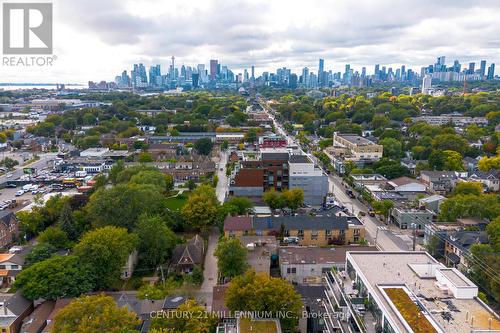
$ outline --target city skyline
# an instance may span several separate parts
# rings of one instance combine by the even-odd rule
[[[325,68],[340,72],[348,62],[353,68],[371,67],[376,64],[395,68],[403,65],[419,68],[433,62],[436,55],[445,54],[448,59],[459,59],[463,64],[484,59],[496,63],[500,62],[499,32],[500,24],[497,19],[500,9],[499,1],[443,1],[437,4],[431,1],[382,2],[360,1],[354,3],[346,1],[314,1],[306,3],[301,1],[236,1],[228,3],[220,0],[206,1],[148,0],[140,2],[111,0],[104,2],[95,0],[66,2],[54,0],[54,54],[58,57],[51,68],[1,66],[2,81],[15,82],[75,82],[84,83],[90,80],[111,79],[121,70],[135,63],[160,64],[165,68],[173,54],[177,57],[179,66],[206,63],[211,59],[218,59],[237,73],[243,73],[245,67],[249,70],[253,64],[257,72],[272,71],[284,66],[297,73],[305,66],[317,73],[319,58],[325,59]]]

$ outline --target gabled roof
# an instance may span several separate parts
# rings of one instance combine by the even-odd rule
[[[12,212],[6,211],[2,211],[4,212],[0,212],[0,222],[8,227],[13,221],[17,221],[15,214]]]
[[[204,240],[198,235],[195,236],[186,243],[178,245],[174,248],[172,256],[172,264],[177,265],[190,264],[201,265],[203,261],[204,245]]]
[[[474,244],[487,244],[489,241],[486,231],[458,231],[448,236],[448,240],[453,244],[462,248],[466,249],[470,248]]]

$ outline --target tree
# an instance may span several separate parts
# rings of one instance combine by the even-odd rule
[[[140,152],[138,156],[138,161],[141,163],[153,162],[153,155],[152,157],[151,153],[145,152]]]
[[[181,214],[185,220],[192,228],[200,230],[215,223],[218,213],[218,201],[214,190],[209,184],[203,184],[194,190],[181,210]]]
[[[479,160],[478,165],[479,170],[486,172],[493,169],[500,169],[500,155],[496,155],[498,156],[490,157],[492,158],[485,156],[483,157]]]
[[[479,196],[483,192],[483,188],[482,183],[476,182],[458,182],[454,190],[454,195],[466,195],[471,194]]]
[[[176,242],[175,234],[168,228],[164,220],[159,216],[148,217],[146,216],[141,216],[136,226],[135,232],[138,236],[139,244],[139,254],[140,260],[147,268],[154,268],[158,265],[164,263],[169,257]]]
[[[39,243],[46,243],[51,245],[58,249],[64,249],[69,247],[69,241],[68,236],[61,228],[57,227],[50,227],[41,232],[38,238]]]
[[[374,210],[377,214],[382,214],[387,219],[389,215],[390,211],[394,206],[394,202],[389,200],[384,200],[382,201],[374,201],[372,205],[372,206]]]
[[[286,203],[284,199],[281,194],[273,190],[272,190],[265,192],[263,196],[263,201],[272,209],[279,209],[285,207]]]
[[[440,150],[452,150],[463,154],[468,146],[468,142],[464,138],[459,135],[455,134],[442,134],[434,137],[432,143],[434,148]]]
[[[224,140],[221,145],[221,150],[227,150],[229,146],[229,144],[228,140]]]
[[[152,319],[150,332],[159,333],[210,333],[215,330],[218,320],[213,314],[205,312],[204,306],[199,305],[193,300],[188,300],[187,302],[179,306],[174,312],[169,315],[161,316]]]
[[[500,197],[495,194],[486,194],[478,195],[469,194],[467,195],[459,195],[446,199],[440,206],[439,221],[454,222],[457,218],[474,217],[484,218],[490,220],[495,218],[500,215]]]
[[[18,161],[8,157],[5,157],[4,159],[0,161],[0,165],[2,165],[6,167],[7,169],[12,170],[15,166],[19,165],[19,163]]]
[[[157,186],[163,191],[170,191],[173,187],[173,180],[172,176],[164,174],[157,170],[144,170],[146,171],[141,171],[130,178],[130,183],[135,184],[148,184],[152,185]]]
[[[394,159],[398,159],[401,157],[402,153],[402,143],[396,139],[388,137],[381,140],[379,142],[383,147],[383,155],[386,157]]]
[[[125,165],[123,161],[124,160],[118,160],[112,167],[109,171],[108,176],[112,183],[115,184],[117,183],[117,179],[119,174],[124,170],[125,170]]]
[[[258,133],[256,129],[254,128],[250,128],[245,134],[244,138],[245,142],[254,143],[256,140],[257,142],[257,137]]]
[[[244,215],[251,212],[253,207],[253,203],[247,198],[243,197],[234,197],[224,203],[224,205],[228,212],[232,215]]]
[[[303,189],[299,188],[293,188],[295,189],[285,190],[282,194],[282,195],[286,203],[286,206],[293,210],[295,210],[302,206],[304,202],[304,193]]]
[[[164,215],[167,210],[165,203],[165,198],[156,186],[140,184],[119,184],[111,188],[100,188],[91,196],[87,205],[86,209],[94,226],[100,226],[111,225],[125,227],[132,231],[139,216],[145,213],[152,215]]]
[[[96,332],[122,333],[135,331],[140,322],[135,313],[129,311],[127,307],[119,307],[111,296],[102,295],[82,296],[72,301],[58,312],[54,319],[53,333]]]
[[[79,234],[74,224],[72,210],[70,205],[67,201],[63,206],[60,215],[59,219],[58,224],[61,230],[66,234],[69,239],[73,241],[77,239],[79,235]]]
[[[31,212],[25,211],[20,211],[16,213],[16,218],[17,216],[20,226],[21,232],[29,238],[37,235],[44,227],[45,222],[45,218],[41,211],[40,207],[34,207]]]
[[[83,293],[91,291],[94,287],[94,279],[89,267],[81,263],[76,256],[68,255],[70,256],[56,256],[36,263],[24,269],[18,274],[14,283],[14,287],[22,289],[23,296],[31,300],[42,298],[49,300],[53,300],[63,297],[77,297]]]
[[[57,252],[57,248],[50,244],[46,243],[41,243],[34,246],[27,255],[25,259],[25,263],[24,268],[47,259],[51,257]]]
[[[251,270],[233,279],[226,292],[225,297],[227,307],[232,311],[255,311],[260,313],[264,312],[274,314],[270,317],[278,317],[278,311],[288,312],[292,315],[281,319],[281,324],[284,330],[291,330],[296,326],[302,307],[301,297],[290,283],[280,278],[273,278],[264,274],[258,274]]]
[[[215,255],[218,260],[218,269],[220,274],[225,277],[231,278],[242,274],[246,271],[247,267],[246,260],[247,251],[246,250],[237,238],[222,238],[219,242],[215,251]]]
[[[443,151],[443,168],[444,170],[455,171],[463,171],[464,169],[462,161],[462,157],[461,154],[455,151],[451,150],[447,150]]]
[[[129,255],[136,249],[137,243],[137,236],[133,234],[129,234],[125,228],[120,228],[108,226],[90,231],[83,235],[80,242],[74,247],[74,253],[79,257],[81,262],[91,268],[96,280],[96,286],[99,288],[106,288],[111,286],[115,282],[120,279],[122,269]]]
[[[209,138],[202,138],[198,140],[197,140],[194,145],[195,150],[201,155],[209,155],[211,152],[213,147],[213,143],[211,139]]]

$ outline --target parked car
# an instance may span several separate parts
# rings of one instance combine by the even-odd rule
[[[372,210],[371,210],[368,212],[369,216],[374,217],[375,217],[375,212]]]
[[[291,236],[293,237],[284,237],[284,243],[289,244],[297,243],[299,242],[299,238],[297,237]]]
[[[20,190],[16,192],[15,194],[16,198],[17,196],[21,196],[25,193],[24,190]]]
[[[18,186],[14,183],[8,183],[4,186],[7,188],[15,188]]]

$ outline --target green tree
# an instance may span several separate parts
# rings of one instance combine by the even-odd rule
[[[168,228],[164,220],[159,216],[148,217],[146,216],[141,216],[135,228],[135,232],[138,236],[139,244],[139,257],[141,262],[148,268],[155,268],[157,265],[165,263],[170,256],[173,248],[175,246],[176,240],[175,234]]]
[[[228,140],[224,140],[221,145],[221,150],[227,150],[229,146],[229,144]]]
[[[286,202],[281,194],[273,190],[272,190],[265,192],[263,196],[263,201],[272,209],[278,209],[282,208],[286,206]]]
[[[166,199],[156,186],[139,184],[120,184],[108,189],[104,188],[100,188],[91,196],[86,208],[90,218],[95,226],[100,226],[111,225],[125,227],[131,230],[135,225],[139,216],[145,213],[152,215],[164,215],[167,209],[165,203]]]
[[[253,203],[248,198],[242,197],[234,197],[224,203],[224,205],[228,212],[232,215],[244,215],[251,212],[253,207]]]
[[[69,239],[70,240],[74,241],[78,238],[79,234],[76,227],[75,228],[73,217],[73,213],[70,205],[67,201],[62,207],[62,208],[59,219],[58,224],[61,230],[66,234]]]
[[[286,318],[281,318],[281,324],[284,330],[291,330],[297,325],[301,310],[302,304],[300,296],[289,282],[279,278],[273,278],[264,274],[258,274],[251,270],[243,275],[234,278],[228,288],[225,295],[226,306],[232,311],[247,311],[268,312],[276,314],[281,311],[288,312],[292,315]]]
[[[477,182],[458,182],[453,192],[455,196],[456,195],[466,195],[471,194],[479,196],[483,191],[483,187],[481,183]]]
[[[221,275],[225,277],[231,278],[242,274],[246,271],[247,267],[246,260],[247,251],[240,242],[237,238],[221,238],[219,242],[215,251],[215,255],[218,260],[218,270]]]
[[[106,288],[111,286],[120,279],[122,269],[129,255],[136,249],[137,243],[137,236],[133,234],[129,234],[125,228],[120,228],[108,226],[90,231],[83,235],[80,242],[74,247],[74,253],[79,257],[80,261],[90,267],[96,280],[96,286],[99,288]]]
[[[57,252],[57,248],[50,244],[46,243],[41,243],[34,246],[27,255],[25,259],[25,263],[24,268],[25,268],[34,264],[50,258],[51,257]]]
[[[205,312],[205,308],[203,306],[199,305],[193,300],[188,300],[187,302],[181,305],[169,316],[161,316],[152,319],[150,332],[159,333],[210,333],[215,331],[218,320],[213,314]]]
[[[148,184],[152,185],[157,186],[163,191],[170,191],[173,187],[173,180],[172,176],[163,174],[158,170],[155,171],[151,170],[144,170],[146,171],[141,171],[130,178],[130,183],[137,184]]]
[[[394,202],[389,200],[385,200],[381,201],[375,201],[371,204],[374,210],[377,214],[381,214],[387,219],[389,215],[390,211],[394,206]]]
[[[295,210],[302,206],[304,202],[304,193],[303,189],[297,188],[293,188],[295,189],[291,189],[283,191],[282,195],[286,204],[286,206],[293,210]]]
[[[5,157],[4,159],[0,161],[0,165],[2,165],[6,167],[7,169],[12,170],[15,166],[19,165],[19,163],[18,161],[8,157]]]
[[[213,143],[211,139],[209,138],[202,138],[198,140],[197,140],[194,145],[195,150],[201,155],[209,155],[211,152],[213,147]]]
[[[500,155],[496,155],[498,156],[491,157],[483,156],[480,161],[479,159],[478,166],[479,170],[486,172],[493,169],[500,169]]]
[[[68,236],[61,228],[57,227],[50,227],[41,232],[38,238],[39,243],[46,243],[51,245],[58,249],[64,249],[69,247],[70,243]]]
[[[387,137],[379,141],[379,142],[383,147],[383,155],[386,157],[394,159],[398,159],[401,157],[402,153],[402,144],[399,140],[392,138]]]
[[[45,222],[45,218],[38,206],[34,208],[31,212],[25,211],[20,211],[16,213],[20,225],[21,233],[27,236],[30,237],[37,235],[44,227]]]
[[[117,179],[119,174],[124,170],[125,170],[125,165],[123,161],[124,160],[118,160],[112,167],[109,171],[108,176],[112,183],[115,184],[117,183]]]
[[[181,213],[186,222],[193,228],[199,230],[205,229],[208,225],[213,225],[217,218],[218,214],[218,206],[219,204],[214,190],[209,184],[204,184],[196,188],[189,197],[186,203],[181,209]]]
[[[135,313],[129,311],[127,307],[118,307],[113,297],[102,295],[82,296],[72,301],[58,312],[54,319],[53,333],[73,333],[96,332],[118,333],[135,332],[140,322]]]
[[[462,156],[458,152],[451,150],[446,150],[444,151],[443,152],[443,168],[444,170],[457,171],[463,171],[464,169],[462,161]]]
[[[18,274],[14,283],[14,287],[22,289],[23,296],[31,300],[42,298],[49,300],[54,300],[63,297],[77,297],[83,293],[91,291],[94,287],[94,278],[88,266],[82,264],[75,256],[70,255],[68,256],[56,256],[36,263],[24,269]]]
[[[145,152],[140,152],[138,156],[138,161],[141,163],[153,162],[153,155],[152,157],[151,153]]]

